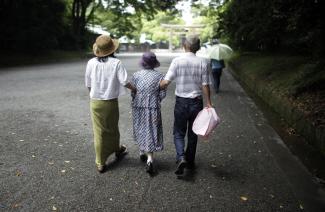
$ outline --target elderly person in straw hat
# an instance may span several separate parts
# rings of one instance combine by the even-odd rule
[[[118,125],[119,116],[118,99],[119,96],[125,93],[125,87],[131,89],[134,93],[136,90],[127,80],[127,72],[120,60],[114,57],[114,53],[117,49],[119,45],[118,41],[106,35],[102,35],[98,37],[93,45],[93,51],[96,57],[89,60],[86,68],[85,79],[85,83],[89,90],[90,98],[90,108],[93,127],[95,152],[96,154],[96,162],[97,172],[103,173],[106,167],[105,164],[107,159],[113,152],[119,158],[126,153],[126,148],[124,145],[120,145],[120,137]]]
[[[161,107],[160,103],[166,95],[166,91],[159,88],[159,84],[164,75],[155,69],[160,66],[155,54],[151,52],[144,53],[140,62],[142,69],[133,75],[131,82],[137,89],[137,93],[132,95],[133,130],[134,138],[139,147],[140,153],[140,159],[144,162],[146,162],[146,171],[150,174],[154,174],[153,159],[153,153],[159,151],[163,150],[163,135],[161,113]]]
[[[176,152],[176,156],[177,168],[175,172],[176,175],[182,175],[184,172],[184,168],[195,168],[195,159],[197,143],[197,135],[192,130],[193,123],[197,115],[203,108],[203,96],[206,102],[206,107],[212,107],[210,97],[210,77],[209,79],[210,66],[209,61],[203,58],[198,57],[194,54],[200,49],[200,40],[196,35],[187,36],[184,44],[185,54],[173,60],[165,77],[160,83],[160,87],[163,89],[167,88],[171,81],[176,80],[176,88],[175,92],[176,98],[176,102],[174,112],[174,125],[173,129],[174,141]],[[184,152],[185,144],[185,138],[187,132],[187,142],[186,149]]]

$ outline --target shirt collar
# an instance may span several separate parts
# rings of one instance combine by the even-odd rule
[[[197,56],[192,52],[185,52],[185,54],[183,55],[188,56]]]

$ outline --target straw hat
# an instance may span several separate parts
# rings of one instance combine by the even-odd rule
[[[107,35],[102,35],[98,36],[94,44],[93,45],[93,50],[94,54],[98,57],[103,57],[111,54],[115,52],[117,49],[119,45],[119,44],[118,40],[114,39]]]

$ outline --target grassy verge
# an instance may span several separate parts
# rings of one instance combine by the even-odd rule
[[[231,60],[229,64],[232,68],[235,75],[252,91],[264,101],[269,106],[288,122],[294,130],[294,132],[304,136],[308,142],[316,147],[325,155],[325,80],[324,61],[319,61],[315,62],[311,61],[307,58],[299,56],[277,55],[263,55],[252,53],[245,53],[247,54],[238,55]]]
[[[8,53],[0,52],[0,67],[8,67],[19,66],[37,64],[60,62],[75,60],[86,59],[88,56],[87,52],[83,51],[50,51],[52,52],[47,52],[35,54],[29,53],[24,54],[20,53]]]

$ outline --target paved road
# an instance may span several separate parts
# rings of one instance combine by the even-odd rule
[[[158,173],[155,177],[149,177],[138,158],[137,146],[133,143],[129,96],[120,97],[120,121],[121,141],[129,147],[129,153],[121,162],[114,162],[113,158],[109,159],[110,171],[100,175],[95,171],[88,95],[83,83],[86,61],[3,69],[0,72],[0,211],[156,211],[234,211],[238,212],[259,211],[308,211],[313,212],[324,211],[324,190],[314,182],[312,177],[295,157],[290,154],[280,138],[269,125],[253,102],[228,72],[224,73],[222,80],[222,91],[218,96],[213,95],[212,100],[223,121],[208,142],[199,141],[197,155],[197,170],[189,173],[182,179],[177,179],[174,174],[175,167],[172,134],[174,96],[173,92],[174,84],[169,88],[167,97],[163,102],[163,120],[165,144],[165,150],[155,155]],[[121,60],[125,63],[130,75],[138,69],[138,57],[120,56]],[[161,71],[166,72],[172,58],[162,55],[157,58],[161,61]]]

